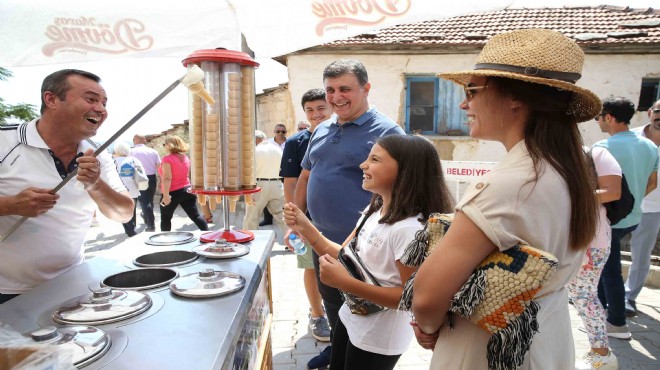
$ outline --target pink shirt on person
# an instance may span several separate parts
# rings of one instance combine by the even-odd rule
[[[172,177],[170,188],[170,192],[191,186],[189,179],[190,160],[186,155],[180,154],[170,154],[163,157],[161,166],[158,171],[162,178],[162,164],[166,163],[170,165]],[[162,183],[161,185],[161,191],[162,189]]]

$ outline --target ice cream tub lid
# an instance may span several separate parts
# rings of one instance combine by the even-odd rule
[[[211,269],[206,269],[198,272],[182,276],[170,283],[170,290],[177,295],[190,298],[205,298],[223,296],[237,291],[243,288],[246,281],[241,275],[232,272],[222,271],[218,271]]]

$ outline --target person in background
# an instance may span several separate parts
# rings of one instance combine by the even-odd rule
[[[419,136],[390,135],[381,138],[375,143],[367,159],[359,166],[364,173],[362,187],[373,194],[369,205],[364,209],[356,227],[341,245],[323,236],[293,203],[287,203],[285,210],[287,224],[303,236],[320,256],[320,278],[326,284],[389,309],[366,316],[352,311],[346,303],[341,306],[339,318],[333,329],[330,370],[372,369],[384,370],[393,369],[402,353],[406,351],[413,337],[409,312],[397,310],[403,291],[403,285],[417,268],[403,265],[400,260],[408,247],[433,212],[447,213],[452,211],[452,202],[445,183],[438,154],[432,143],[427,139]],[[353,278],[337,259],[341,249],[346,248],[349,243],[354,243],[353,248],[369,272],[378,282],[378,286]]]
[[[642,202],[642,214],[639,226],[631,233],[630,245],[632,257],[632,262],[625,285],[626,298],[625,305],[625,312],[627,316],[633,316],[637,314],[636,300],[645,282],[650,269],[651,255],[657,242],[657,238],[660,227],[660,188],[656,188],[645,196]],[[657,100],[648,111],[649,123],[641,127],[633,129],[631,131],[654,142],[655,146],[660,145],[660,100]]]
[[[341,244],[353,229],[362,211],[369,202],[370,193],[362,188],[363,173],[359,166],[367,157],[375,141],[381,137],[394,134],[405,134],[399,125],[369,105],[368,96],[371,88],[366,68],[361,62],[353,60],[338,60],[329,64],[323,71],[323,81],[326,94],[326,100],[335,114],[331,119],[319,125],[310,139],[308,149],[302,164],[302,170],[295,189],[295,204],[304,212],[308,210],[317,228],[334,243]],[[338,289],[323,284],[319,279],[318,255],[314,254],[314,263],[317,281],[331,329],[336,325],[338,317],[338,313],[343,301]],[[331,350],[330,346],[309,361],[307,366],[311,369],[323,368],[329,364]]]
[[[625,218],[612,226],[611,245],[610,254],[601,275],[598,290],[598,295],[602,305],[607,309],[607,317],[606,328],[609,336],[620,339],[628,339],[632,336],[626,322],[625,309],[625,290],[621,265],[621,239],[635,230],[641,219],[642,213],[641,205],[644,197],[656,188],[657,184],[658,156],[658,147],[653,142],[630,131],[629,127],[630,121],[635,112],[634,104],[628,99],[621,97],[609,97],[603,101],[602,110],[596,119],[602,131],[612,135],[607,139],[597,142],[594,146],[602,147],[606,149],[612,154],[619,164],[631,193],[635,200],[632,212]]]
[[[213,223],[213,215],[208,202],[201,205],[202,212],[207,223],[209,224]]]
[[[584,52],[573,40],[558,32],[541,29],[526,29],[498,34],[488,41],[479,55],[473,70],[442,73],[438,76],[463,86],[466,98],[459,105],[467,114],[470,138],[500,142],[507,153],[493,170],[470,185],[457,205],[452,225],[417,271],[412,306],[416,323],[413,327],[421,346],[433,350],[430,369],[475,370],[488,369],[487,350],[491,334],[463,316],[456,315],[452,330],[446,321],[451,300],[485,258],[495,250],[505,251],[522,241],[555,256],[558,261],[556,272],[541,288],[535,300],[539,307],[537,315],[538,329],[519,369],[574,369],[575,357],[566,286],[581,266],[586,249],[595,236],[598,224],[598,207],[591,167],[583,150],[578,123],[593,119],[600,111],[600,101],[594,93],[575,84],[582,71]],[[502,297],[503,306],[510,298]]]
[[[283,124],[276,124],[273,132],[274,134],[273,138],[268,139],[268,141],[278,146],[282,152],[284,150],[286,143],[286,139],[287,129],[285,125]]]
[[[2,126],[0,132],[0,175],[0,235],[4,233],[23,217],[29,218],[0,244],[0,304],[51,279],[81,263],[84,259],[83,246],[95,209],[111,220],[121,222],[129,221],[134,204],[119,177],[110,154],[104,150],[94,158],[96,144],[90,140],[107,118],[107,96],[97,75],[81,70],[65,69],[51,74],[44,79],[41,89],[41,117],[19,125]],[[54,194],[52,190],[69,174],[77,169],[76,178]]]
[[[149,185],[147,189],[143,191],[139,191],[138,201],[140,205],[143,221],[146,226],[145,231],[150,232],[155,231],[155,220],[153,208],[153,204],[157,183],[157,171],[161,162],[159,154],[155,149],[146,146],[146,137],[137,133],[133,138],[134,147],[131,150],[130,155],[139,160],[142,164],[149,180]]]
[[[312,126],[311,125],[308,121],[300,121],[297,126],[297,131],[300,132],[308,129]]]
[[[269,142],[275,145],[279,148],[281,153],[283,153],[287,141],[286,136],[287,130],[285,125],[281,124],[276,124],[274,130],[274,137],[267,140]],[[263,220],[258,224],[261,226],[271,225],[273,221],[273,217],[269,210],[266,206],[263,211]]]
[[[301,104],[307,118],[311,125],[306,121],[299,122],[297,133],[288,138],[282,158],[279,175],[284,178],[284,198],[286,203],[293,202],[296,185],[302,169],[301,165],[309,143],[310,138],[318,125],[322,122],[330,118],[332,113],[325,99],[325,93],[323,89],[318,88],[309,90],[302,95]],[[313,336],[318,340],[326,342],[330,341],[330,328],[323,307],[314,269],[313,254],[313,249],[308,247],[305,254],[296,256],[298,268],[304,269],[303,278],[305,289],[310,306],[310,315],[309,326]],[[288,246],[288,238],[284,241]]]
[[[177,135],[166,137],[163,145],[169,154],[163,157],[161,166],[158,171],[161,178],[162,195],[160,203],[161,219],[161,231],[171,231],[171,220],[176,209],[180,205],[188,216],[197,226],[202,231],[208,230],[208,224],[197,208],[196,196],[187,191],[191,186],[189,178],[190,162],[189,158],[185,154],[188,150],[188,145]]]
[[[611,228],[606,213],[606,208],[601,204],[618,200],[621,196],[621,168],[616,160],[606,149],[599,147],[593,147],[588,153],[593,163],[594,174],[597,178],[598,189],[596,191],[600,205],[599,210],[598,227],[596,236],[587,249],[584,261],[576,276],[572,279],[568,286],[569,296],[582,320],[587,333],[591,348],[575,366],[575,370],[614,370],[618,368],[618,360],[609,347],[609,341],[606,328],[606,316],[605,311],[598,298],[597,290],[600,276],[609,255],[611,240]]]
[[[273,216],[273,219],[283,234],[287,229],[283,219],[283,208],[284,199],[283,184],[279,175],[279,170],[282,157],[282,153],[278,145],[271,142],[266,139],[266,134],[256,129],[255,134],[255,173],[257,186],[261,188],[261,191],[253,196],[254,204],[246,203],[246,210],[243,223],[243,227],[248,230],[255,230],[259,227],[258,218],[265,208],[268,208]]]
[[[135,178],[135,171],[141,171],[144,173],[143,165],[138,159],[130,155],[130,148],[127,143],[119,142],[114,145],[114,156],[116,168],[123,183],[126,187],[135,204],[140,193],[138,187],[139,186]],[[131,220],[122,224],[126,234],[129,238],[137,234],[135,230],[136,226],[136,206],[134,206]]]

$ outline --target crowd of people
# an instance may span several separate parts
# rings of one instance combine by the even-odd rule
[[[455,301],[484,259],[523,243],[551,254],[557,269],[524,306],[533,311],[532,340],[515,366],[520,369],[618,369],[618,361],[608,339],[632,337],[625,318],[637,314],[637,299],[649,271],[650,260],[660,227],[660,192],[657,188],[660,135],[660,100],[648,110],[649,124],[630,130],[635,104],[623,97],[609,97],[603,100],[578,84],[585,55],[575,42],[558,32],[532,28],[492,36],[478,56],[474,69],[437,75],[462,87],[466,96],[459,106],[467,115],[470,138],[500,143],[507,153],[494,169],[469,186],[460,199],[451,199],[436,148],[424,136],[406,135],[401,126],[369,104],[371,85],[365,65],[356,60],[336,60],[322,71],[323,87],[305,91],[300,103],[308,121],[296,124],[297,133],[287,138],[287,125],[277,124],[270,139],[262,131],[255,131],[255,178],[262,191],[246,204],[244,229],[258,229],[260,216],[272,217],[289,249],[288,236],[296,234],[309,248],[297,258],[310,308],[309,327],[315,338],[332,344],[308,363],[308,369],[393,369],[413,339],[433,353],[430,369],[490,369],[493,351],[511,351],[492,345],[493,334],[456,310]],[[82,262],[83,240],[95,209],[123,226],[128,237],[136,234],[137,203],[146,231],[156,231],[153,199],[160,182],[160,231],[170,231],[173,213],[179,205],[200,230],[208,230],[209,215],[201,213],[190,191],[188,145],[176,135],[164,138],[165,156],[146,146],[145,136],[135,135],[132,148],[122,142],[114,146],[114,161],[108,152],[93,156],[95,143],[90,140],[107,117],[106,95],[97,76],[80,70],[61,70],[43,80],[41,118],[0,130],[0,231],[4,232],[25,215],[29,220],[10,237],[0,242],[0,305]],[[581,317],[592,349],[576,361],[569,312],[569,299]],[[608,138],[586,148],[577,124],[595,119]],[[426,234],[431,216],[453,213],[453,220],[438,242]],[[419,268],[403,263],[411,245],[434,241]],[[634,199],[631,211],[612,223],[608,205],[619,201],[627,191]],[[621,272],[621,240],[631,233],[632,267],[625,283]],[[55,193],[50,190],[75,169],[76,181]],[[404,292],[411,292],[411,313],[401,309]],[[56,250],[36,241],[46,232]],[[511,299],[491,289],[485,299]]]

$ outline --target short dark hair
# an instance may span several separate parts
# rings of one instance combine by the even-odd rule
[[[47,76],[43,81],[41,89],[41,102],[42,102],[40,111],[42,115],[46,108],[44,97],[44,92],[49,91],[56,95],[61,100],[65,100],[66,94],[71,87],[67,80],[70,75],[78,75],[93,80],[99,84],[101,81],[100,77],[92,73],[75,69],[64,69],[55,72]]]
[[[602,114],[609,114],[613,116],[617,121],[629,125],[631,119],[635,113],[635,107],[634,103],[630,100],[626,98],[622,97],[615,97],[611,96],[603,100],[603,105]]]
[[[364,65],[360,62],[356,60],[337,60],[328,65],[324,70],[323,75],[323,80],[330,78],[334,78],[342,76],[346,74],[351,74],[355,75],[359,82],[360,86],[365,86],[368,82],[368,76],[367,71]]]
[[[305,103],[320,100],[324,100],[324,102],[326,98],[326,94],[324,90],[320,88],[314,88],[316,89],[311,89],[304,93],[301,99],[301,104],[304,109],[304,107]]]
[[[438,153],[433,144],[427,139],[421,136],[410,136],[394,134],[380,138],[376,144],[383,148],[398,164],[397,176],[392,189],[392,200],[388,211],[378,222],[390,224],[421,214],[420,222],[425,222],[432,213],[453,213],[453,202],[446,185]],[[374,194],[366,214],[373,213],[382,207],[382,199],[380,195]]]

